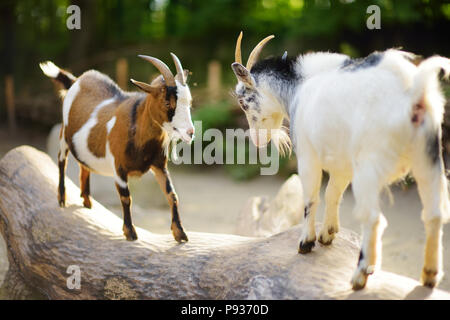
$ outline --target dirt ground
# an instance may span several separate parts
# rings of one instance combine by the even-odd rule
[[[174,184],[180,199],[180,213],[182,221],[187,231],[195,231],[225,233],[234,233],[238,214],[247,199],[253,196],[274,196],[284,181],[279,177],[262,176],[247,182],[234,181],[219,168],[203,168],[172,167],[171,172]],[[418,280],[422,266],[425,235],[423,225],[420,219],[421,204],[414,186],[405,191],[398,187],[392,187],[394,203],[389,205],[389,197],[382,195],[383,211],[389,223],[383,237],[383,258],[382,269],[410,277]],[[162,194],[159,190],[151,174],[148,174],[138,181],[132,181],[130,189],[133,196],[133,218],[136,225],[155,233],[170,233],[170,213]],[[13,135],[9,134],[5,128],[0,127],[0,157],[16,146],[28,144],[46,152],[46,134],[24,129]],[[94,197],[121,217],[120,205],[112,181],[107,178],[94,178],[95,186],[92,191]],[[346,191],[341,207],[341,227],[360,232],[359,223],[351,216],[354,200],[351,190]],[[450,292],[450,223],[444,227],[444,267],[446,275],[439,287]],[[0,283],[7,266],[4,243],[0,240]],[[69,169],[69,176],[77,183],[77,168],[73,164]],[[318,221],[322,221],[324,204],[322,200],[317,216]],[[54,159],[54,150],[49,153]],[[315,250],[321,250],[318,244]]]

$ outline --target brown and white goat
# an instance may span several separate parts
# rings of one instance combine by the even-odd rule
[[[58,199],[61,207],[65,207],[65,188],[64,181],[67,156],[69,149],[80,165],[80,188],[85,207],[91,208],[89,180],[91,172],[113,177],[122,203],[124,220],[123,230],[127,240],[136,240],[137,236],[131,217],[131,199],[127,181],[129,176],[140,176],[150,169],[154,174],[171,207],[172,213],[171,229],[175,240],[179,242],[188,240],[181,223],[178,211],[178,199],[172,184],[167,166],[169,145],[172,140],[181,139],[189,143],[192,141],[194,133],[190,110],[192,100],[185,73],[178,58],[171,53],[178,73],[175,77],[165,63],[153,57],[139,56],[153,64],[162,74],[150,84],[132,80],[130,81],[146,93],[122,91],[108,76],[94,70],[87,71],[78,78],[48,61],[39,65],[44,74],[62,84],[67,90],[63,103],[63,121],[60,134],[60,149],[58,157],[60,173]]]

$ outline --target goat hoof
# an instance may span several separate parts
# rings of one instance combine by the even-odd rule
[[[135,226],[131,226],[131,228],[127,228],[125,225],[123,228],[123,231],[127,241],[134,241],[138,239],[137,234],[134,227]]]
[[[66,200],[66,196],[64,193],[63,195],[59,194],[58,195],[58,202],[60,207],[63,208],[65,207]]]
[[[172,232],[175,240],[180,243],[184,241],[184,242],[188,242],[188,238],[182,227],[173,226],[172,228]]]
[[[364,288],[365,288],[367,282],[368,274],[361,270],[358,270],[352,280],[352,289],[356,291],[356,290],[360,290]]]
[[[300,241],[298,252],[301,254],[303,254],[310,253],[315,245],[315,240],[311,241],[302,241],[304,240]]]
[[[83,203],[84,207],[90,209],[92,208],[92,204],[89,198],[85,198]]]
[[[423,285],[430,288],[434,288],[439,283],[440,277],[438,276],[438,272],[434,270],[424,269],[423,269],[421,277],[421,281]]]
[[[328,239],[326,241],[322,235],[320,236],[319,237],[318,242],[322,244],[323,245],[328,246],[332,244],[333,238],[331,237]]]

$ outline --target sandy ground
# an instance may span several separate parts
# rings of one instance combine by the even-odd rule
[[[250,196],[274,196],[284,181],[279,177],[262,176],[247,182],[235,182],[219,168],[195,167],[172,167],[171,172],[174,184],[180,199],[180,212],[182,221],[187,231],[195,231],[225,233],[234,233],[238,212]],[[415,187],[405,190],[393,187],[394,204],[390,204],[387,195],[382,196],[383,210],[389,224],[383,236],[383,262],[382,266],[384,270],[419,279],[423,258],[423,250],[425,235],[420,216],[421,205]],[[156,233],[170,233],[170,213],[163,196],[150,173],[139,180],[133,180],[130,187],[133,198],[133,218],[136,225]],[[24,144],[32,145],[43,151],[47,150],[46,135],[24,130],[13,136],[9,135],[4,128],[0,128],[0,157],[12,148]],[[120,204],[111,178],[93,177],[92,195],[121,217]],[[354,200],[351,190],[346,191],[341,208],[341,227],[360,232],[359,223],[351,216]],[[450,223],[444,227],[444,267],[446,275],[439,287],[445,290],[450,290]],[[0,240],[0,283],[7,266],[4,243]],[[77,168],[72,161],[67,173],[77,184]],[[322,221],[324,204],[322,201],[317,214],[318,221]],[[54,158],[54,148],[49,153]],[[321,250],[319,245],[315,250]]]

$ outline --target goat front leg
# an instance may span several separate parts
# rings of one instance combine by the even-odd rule
[[[89,208],[89,210],[92,206],[90,196],[90,171],[82,165],[81,164],[79,165],[80,169],[80,186],[81,192],[80,196],[84,199],[83,203],[84,207]]]
[[[342,177],[338,175],[330,173],[329,181],[326,189],[325,196],[325,206],[326,204],[324,221],[322,229],[319,234],[319,242],[324,245],[330,245],[335,237],[335,235],[339,230],[339,207],[343,194],[349,183],[349,179],[346,177]]]
[[[305,205],[304,210],[304,219],[301,238],[300,238],[298,252],[302,254],[310,253],[315,244],[316,237],[315,226],[315,215],[319,201],[319,196],[322,174],[322,170],[315,158],[310,155],[299,159],[299,176],[303,186],[304,200]]]
[[[161,189],[165,195],[169,204],[171,208],[172,215],[172,219],[171,228],[174,238],[177,242],[188,241],[188,238],[181,224],[178,209],[178,198],[172,183],[167,167],[159,168],[153,165],[152,170],[159,185]]]
[[[123,210],[123,218],[124,222],[123,227],[123,231],[125,236],[128,241],[133,241],[138,239],[137,234],[134,227],[132,223],[131,214],[131,201],[132,201],[129,190],[127,182],[127,177],[124,175],[122,175],[122,178],[116,177],[116,187],[118,191],[120,198]]]

